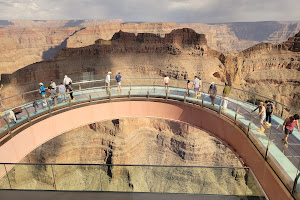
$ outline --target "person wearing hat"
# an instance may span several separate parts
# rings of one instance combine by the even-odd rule
[[[44,87],[42,82],[40,83],[39,84],[40,88],[39,89],[39,93],[41,94],[42,98],[43,99],[41,105],[42,105],[42,109],[43,107],[44,109],[47,104],[46,100],[45,97],[46,99],[45,92],[45,87]]]
[[[215,82],[212,82],[209,88],[208,93],[210,95],[211,101],[211,105],[214,106],[214,103],[217,92],[217,89],[214,83]]]
[[[110,91],[110,75],[113,73],[109,71],[106,76],[105,80],[106,92],[109,93]]]

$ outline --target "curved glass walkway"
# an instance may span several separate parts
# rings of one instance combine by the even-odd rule
[[[265,132],[259,132],[259,119],[253,118],[258,112],[251,114],[259,101],[272,100],[260,95],[232,87],[228,100],[228,106],[226,110],[222,109],[223,103],[222,92],[224,86],[216,84],[218,92],[216,97],[214,106],[211,105],[211,100],[207,93],[210,83],[202,83],[201,93],[196,98],[193,90],[189,91],[190,95],[187,96],[186,81],[180,80],[171,80],[169,90],[167,92],[162,78],[136,78],[132,79],[122,79],[122,90],[119,92],[116,85],[112,85],[109,89],[104,86],[104,81],[102,80],[79,82],[73,84],[75,101],[69,98],[64,103],[61,95],[57,97],[58,104],[54,106],[51,97],[46,98],[47,107],[43,107],[42,102],[45,101],[41,99],[38,91],[32,91],[5,99],[3,99],[1,103],[6,109],[1,116],[0,145],[8,141],[11,133],[19,127],[25,124],[30,124],[32,119],[45,115],[51,115],[51,112],[85,102],[89,102],[105,99],[125,99],[138,98],[147,99],[160,98],[180,101],[193,104],[213,110],[221,115],[229,118],[238,126],[242,129],[277,175],[292,195],[299,198],[300,188],[300,181],[298,181],[300,174],[300,134],[295,128],[292,135],[288,139],[289,144],[288,147],[284,146],[281,141],[284,135],[282,129],[282,125],[285,118],[297,113],[290,108],[280,103],[273,100],[275,110],[272,119],[272,127],[265,127]],[[21,107],[23,112],[17,115],[17,119],[16,123],[9,120],[9,112],[16,107]],[[33,101],[37,101],[38,107],[33,108]]]

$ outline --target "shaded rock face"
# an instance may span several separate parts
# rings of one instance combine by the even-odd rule
[[[70,131],[47,142],[36,149],[23,159],[21,162],[38,163],[88,163],[111,164],[160,165],[188,165],[211,166],[242,166],[239,159],[236,156],[223,142],[203,131],[186,124],[178,122],[160,119],[150,118],[129,118],[127,119],[118,119],[95,123]]]
[[[128,119],[117,119],[95,123],[70,131],[51,140],[36,149],[20,162],[43,163],[82,163],[80,166],[51,165],[43,166],[36,165],[15,167],[9,171],[10,183],[16,188],[41,188],[54,189],[52,173],[55,177],[55,187],[59,190],[79,190],[141,192],[183,193],[253,195],[260,195],[259,189],[255,185],[248,170],[228,168],[208,168],[190,167],[182,168],[177,166],[233,166],[238,167],[242,165],[235,155],[222,142],[203,131],[182,123],[160,119],[150,118],[132,118]],[[142,165],[169,165],[178,167],[161,167],[145,166],[141,167],[131,166],[112,166],[84,165],[84,163]],[[4,179],[0,179],[0,187],[7,186]]]

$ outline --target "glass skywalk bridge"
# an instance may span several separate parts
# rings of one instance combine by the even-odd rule
[[[300,189],[300,181],[298,181],[300,170],[300,133],[295,129],[289,139],[289,145],[287,148],[280,142],[284,135],[282,131],[282,125],[285,117],[295,114],[296,111],[280,103],[273,100],[275,109],[274,115],[272,117],[272,126],[266,129],[264,133],[258,132],[260,122],[251,115],[252,110],[256,108],[255,104],[259,101],[272,100],[262,96],[235,88],[231,88],[231,91],[227,110],[222,110],[223,100],[221,96],[223,90],[223,86],[217,84],[218,94],[215,100],[215,106],[211,105],[210,99],[207,93],[209,87],[209,83],[202,83],[201,93],[197,98],[192,90],[190,90],[190,96],[186,95],[186,82],[182,80],[171,80],[169,90],[170,91],[166,91],[162,79],[154,78],[137,78],[135,79],[122,79],[122,92],[117,92],[116,85],[112,85],[109,90],[104,85],[104,80],[80,82],[73,84],[75,101],[62,102],[61,96],[58,96],[58,106],[52,106],[52,100],[47,97],[48,106],[42,109],[41,100],[37,91],[30,92],[2,100],[2,105],[11,105],[6,111],[2,114],[1,123],[0,136],[1,140],[0,145],[6,142],[26,126],[31,124],[34,120],[49,116],[54,112],[72,107],[87,102],[126,100],[148,100],[163,99],[166,101],[180,101],[189,104],[193,104],[201,107],[210,109],[223,116],[231,120],[244,131],[247,136],[252,142],[286,187],[293,195],[298,197]],[[17,123],[8,121],[8,111],[15,107],[22,107],[23,111],[18,117]],[[32,100],[39,102],[39,106],[36,111],[32,105]]]

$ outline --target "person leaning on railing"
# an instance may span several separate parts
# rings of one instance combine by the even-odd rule
[[[253,118],[261,117],[260,118],[260,129],[256,130],[259,132],[264,132],[265,130],[263,126],[264,120],[266,117],[266,110],[264,106],[264,103],[261,101],[259,106],[251,112],[251,114],[258,109],[259,109],[259,114]]]
[[[282,130],[283,130],[285,135],[283,139],[282,138],[282,143],[286,145],[287,147],[288,145],[288,144],[287,140],[290,134],[292,134],[293,130],[296,124],[299,132],[300,130],[298,121],[299,117],[299,115],[297,114],[292,115],[294,116],[290,116],[286,118],[282,126]]]

